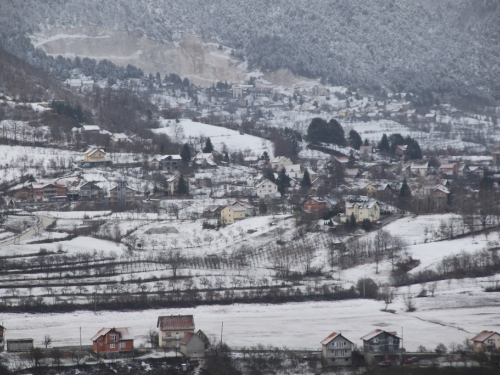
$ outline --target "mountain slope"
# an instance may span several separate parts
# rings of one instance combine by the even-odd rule
[[[288,0],[277,0],[270,2],[263,0],[215,0],[208,2],[196,0],[139,0],[132,2],[121,0],[98,1],[54,0],[26,0],[22,2],[11,1],[0,6],[0,29],[6,37],[2,39],[7,48],[17,54],[28,56],[26,41],[19,42],[19,34],[57,27],[68,28],[92,24],[111,29],[140,31],[149,38],[161,42],[177,40],[179,32],[191,32],[206,39],[215,38],[245,55],[250,65],[269,69],[288,68],[299,74],[325,78],[335,83],[346,84],[352,83],[370,86],[387,85],[404,90],[419,89],[446,90],[489,90],[500,93],[500,58],[500,5],[495,0],[419,0],[378,0],[363,2],[318,0],[314,2],[295,0],[292,7]]]

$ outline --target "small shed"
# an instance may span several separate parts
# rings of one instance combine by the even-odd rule
[[[204,358],[205,354],[205,344],[203,340],[197,335],[193,333],[187,332],[180,342],[180,352],[186,356],[192,358]]]
[[[34,340],[31,338],[25,338],[23,339],[14,339],[6,340],[7,344],[7,351],[10,352],[20,352],[29,351],[33,350],[34,347],[33,342]]]

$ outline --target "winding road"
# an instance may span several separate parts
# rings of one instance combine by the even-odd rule
[[[18,244],[21,242],[31,238],[35,236],[38,231],[42,231],[54,222],[55,220],[54,218],[45,216],[38,216],[37,223],[27,231],[19,235],[9,239],[3,242],[0,242],[0,248],[8,246],[14,244]]]

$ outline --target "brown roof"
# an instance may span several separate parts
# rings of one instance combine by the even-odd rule
[[[480,333],[473,338],[472,337],[472,341],[483,342],[492,335],[496,333],[492,331],[487,331],[485,330]]]
[[[195,337],[195,334],[190,332],[186,333],[184,337],[180,340],[180,344],[187,344],[194,335]]]
[[[195,328],[194,319],[192,315],[179,315],[175,316],[171,315],[172,316],[162,316],[158,317],[157,325],[162,331],[175,330],[194,330]]]

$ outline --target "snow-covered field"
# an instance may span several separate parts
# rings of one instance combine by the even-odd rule
[[[293,303],[281,305],[263,305],[202,306],[195,308],[147,310],[134,312],[80,311],[64,314],[2,314],[2,320],[9,331],[9,338],[32,337],[39,346],[45,334],[50,333],[53,339],[53,345],[79,345],[79,327],[82,327],[83,344],[90,344],[89,339],[102,327],[122,326],[131,327],[134,331],[138,344],[145,341],[148,330],[156,327],[157,317],[161,315],[194,314],[197,329],[202,329],[207,335],[220,335],[221,324],[224,323],[223,341],[234,346],[253,346],[260,344],[282,347],[315,349],[320,347],[320,341],[333,331],[341,332],[357,345],[361,345],[360,337],[378,328],[396,331],[403,336],[405,349],[415,351],[420,344],[432,350],[440,341],[447,345],[452,342],[459,343],[484,329],[498,329],[500,320],[500,301],[497,295],[482,292],[471,282],[450,294],[446,293],[446,282],[439,285],[436,297],[417,299],[417,312],[405,313],[402,302],[398,300],[389,308],[395,308],[396,314],[380,311],[384,306],[383,302],[362,299],[334,302]]]
[[[153,129],[156,134],[166,134],[173,139],[177,139],[180,142],[193,144],[196,148],[200,149],[204,146],[198,142],[195,138],[204,137],[210,137],[212,143],[217,151],[222,151],[224,143],[229,151],[241,151],[259,156],[266,150],[272,158],[274,149],[272,142],[261,138],[246,134],[241,134],[237,131],[215,126],[192,121],[193,120],[183,119],[178,124],[170,120],[163,120],[164,127],[159,129]]]

